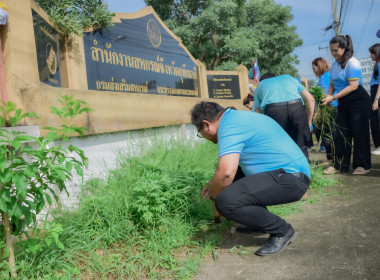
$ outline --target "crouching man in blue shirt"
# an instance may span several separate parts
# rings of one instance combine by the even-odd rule
[[[267,210],[266,206],[289,203],[301,199],[310,184],[310,168],[307,160],[301,150],[285,131],[273,119],[259,113],[226,109],[213,102],[202,102],[194,106],[191,112],[191,119],[198,131],[198,135],[218,145],[218,164],[213,179],[204,186],[201,195],[206,199],[214,200],[217,211],[226,218],[247,226],[259,232],[269,233],[270,237],[264,245],[256,251],[257,255],[263,256],[283,251],[287,245],[295,239],[296,235],[292,226],[283,219]]]

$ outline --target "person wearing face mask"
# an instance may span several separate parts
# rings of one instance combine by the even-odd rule
[[[332,55],[335,59],[331,67],[331,76],[330,83],[327,95],[322,101],[322,105],[324,106],[338,99],[338,113],[336,119],[336,123],[339,130],[336,134],[335,145],[334,165],[324,170],[323,174],[330,174],[349,171],[352,147],[352,139],[353,141],[353,175],[362,175],[368,173],[371,167],[370,141],[369,130],[369,119],[372,102],[370,97],[362,85],[362,75],[360,63],[353,55],[354,51],[352,41],[349,35],[340,35],[333,37],[330,41],[330,50]],[[333,95],[334,91],[338,92]]]

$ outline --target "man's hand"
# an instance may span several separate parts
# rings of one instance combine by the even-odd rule
[[[210,199],[211,197],[212,191],[212,187],[210,183],[211,182],[209,182],[205,184],[202,190],[201,195],[204,199]]]
[[[221,221],[221,216],[217,209],[216,208],[214,200],[213,202],[214,218],[214,223],[220,223]]]
[[[235,176],[238,166],[240,154],[236,153],[231,153],[233,154],[228,154],[219,158],[218,165],[212,180],[205,184],[202,190],[201,195],[204,199],[210,199],[214,200],[217,196],[220,191],[231,184]],[[215,215],[214,220],[217,224],[220,220],[220,214],[217,210],[215,206],[215,202],[213,200],[213,207]]]
[[[307,89],[303,89],[300,93],[303,100],[305,104],[305,107],[308,118],[309,127],[311,127],[312,120],[314,113],[315,102],[314,98]]]
[[[205,199],[211,199],[212,193],[212,186],[209,181],[208,183],[205,184],[203,189],[201,193],[201,196]],[[214,223],[218,223],[222,222],[220,220],[221,216],[219,212],[217,211],[214,200],[212,204],[213,205],[214,215]]]

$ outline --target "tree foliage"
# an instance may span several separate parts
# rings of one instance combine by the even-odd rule
[[[298,62],[297,56],[291,54],[294,48],[301,45],[302,41],[295,32],[296,27],[287,25],[293,18],[290,7],[284,7],[271,0],[252,0],[248,1],[240,0],[236,1],[227,0],[145,0],[146,4],[151,5],[174,33],[181,38],[184,44],[194,56],[205,64],[207,69],[234,70],[239,64],[243,64],[250,68],[257,57],[263,72],[270,71],[280,75],[286,73],[297,76],[297,71],[293,65]]]
[[[69,34],[73,33],[78,35],[82,35],[84,31],[91,29],[96,30],[108,27],[112,25],[112,20],[113,14],[108,10],[108,6],[101,0],[36,0],[37,4],[48,14],[50,18],[56,25],[61,36],[67,37]]]

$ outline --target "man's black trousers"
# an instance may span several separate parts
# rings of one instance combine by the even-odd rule
[[[281,236],[285,234],[289,228],[289,224],[284,220],[278,216],[273,214],[267,210],[266,206],[284,204],[300,200],[306,191],[309,185],[309,181],[305,174],[301,179],[286,172],[282,169],[259,173],[241,178],[243,175],[240,168],[235,178],[238,179],[219,193],[215,200],[215,204],[218,211],[226,218],[250,227],[257,231]]]

